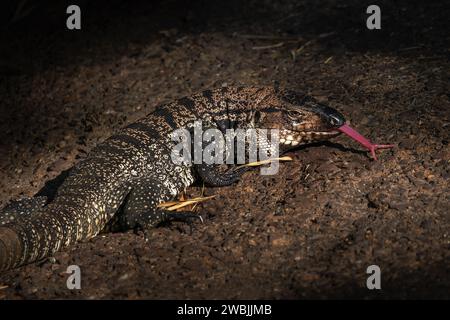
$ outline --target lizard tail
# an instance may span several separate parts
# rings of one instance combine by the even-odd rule
[[[15,265],[17,261],[19,261],[23,250],[23,246],[18,235],[14,230],[7,227],[0,227],[0,271],[7,270],[11,268]]]
[[[58,251],[62,243],[71,243],[71,241],[67,241],[67,233],[62,232],[62,221],[58,221],[58,217],[53,217],[44,210],[41,214],[33,218],[18,220],[12,223],[0,226],[0,270],[8,270],[32,262],[41,260]]]
[[[82,214],[77,216],[74,210],[68,208],[64,209],[60,207],[49,205],[31,218],[18,220],[0,227],[0,270],[6,270],[37,261],[39,261],[52,255],[63,247],[69,246],[79,240],[88,239],[96,235],[100,231],[103,224],[94,225],[95,219],[89,219]]]

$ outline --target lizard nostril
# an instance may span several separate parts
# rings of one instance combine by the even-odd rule
[[[331,125],[333,125],[335,127],[339,127],[343,125],[344,124],[344,120],[343,119],[339,117],[334,115],[330,115],[330,121]]]

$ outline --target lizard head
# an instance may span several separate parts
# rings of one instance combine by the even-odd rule
[[[301,145],[326,140],[336,136],[342,133],[337,129],[345,124],[345,118],[340,112],[320,102],[309,96],[292,91],[276,92],[276,99],[271,100],[270,107],[261,107],[255,110],[253,115],[254,119],[255,127],[270,129],[279,129],[280,150],[288,150]]]

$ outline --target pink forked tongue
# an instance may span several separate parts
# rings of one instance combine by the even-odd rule
[[[337,129],[344,133],[358,142],[362,145],[369,150],[374,160],[377,160],[376,153],[375,155],[375,150],[379,149],[383,149],[392,148],[395,146],[391,144],[387,145],[380,145],[371,143],[370,141],[360,134],[355,130],[346,124]]]

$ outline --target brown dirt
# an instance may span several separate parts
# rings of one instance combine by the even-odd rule
[[[192,235],[186,225],[174,224],[152,230],[149,243],[144,243],[142,234],[126,233],[105,234],[55,255],[55,261],[31,265],[0,275],[0,298],[266,298],[450,298],[449,131],[449,5],[444,2],[378,1],[382,11],[382,31],[368,31],[365,27],[365,9],[369,3],[358,1],[257,1],[237,1],[144,1],[131,6],[125,1],[93,2],[79,1],[83,13],[82,30],[74,33],[65,30],[65,6],[42,1],[30,15],[12,25],[3,17],[0,44],[0,133],[0,205],[22,195],[32,196],[49,180],[78,161],[90,149],[120,127],[153,110],[155,105],[207,88],[240,84],[270,84],[276,81],[284,86],[306,91],[341,110],[356,128],[377,142],[399,144],[395,151],[382,151],[378,162],[371,161],[359,146],[345,137],[290,153],[295,161],[282,164],[279,175],[264,178],[256,171],[245,175],[242,181],[231,187],[206,189],[205,194],[218,196],[198,207],[205,220],[204,224],[196,225]],[[65,270],[69,264],[78,264],[82,271],[82,290],[67,290]],[[366,267],[378,264],[382,272],[382,291],[366,290]],[[275,35],[281,38],[263,39],[246,35]],[[189,189],[189,195],[200,195],[200,187]],[[278,45],[267,50],[254,47]]]

